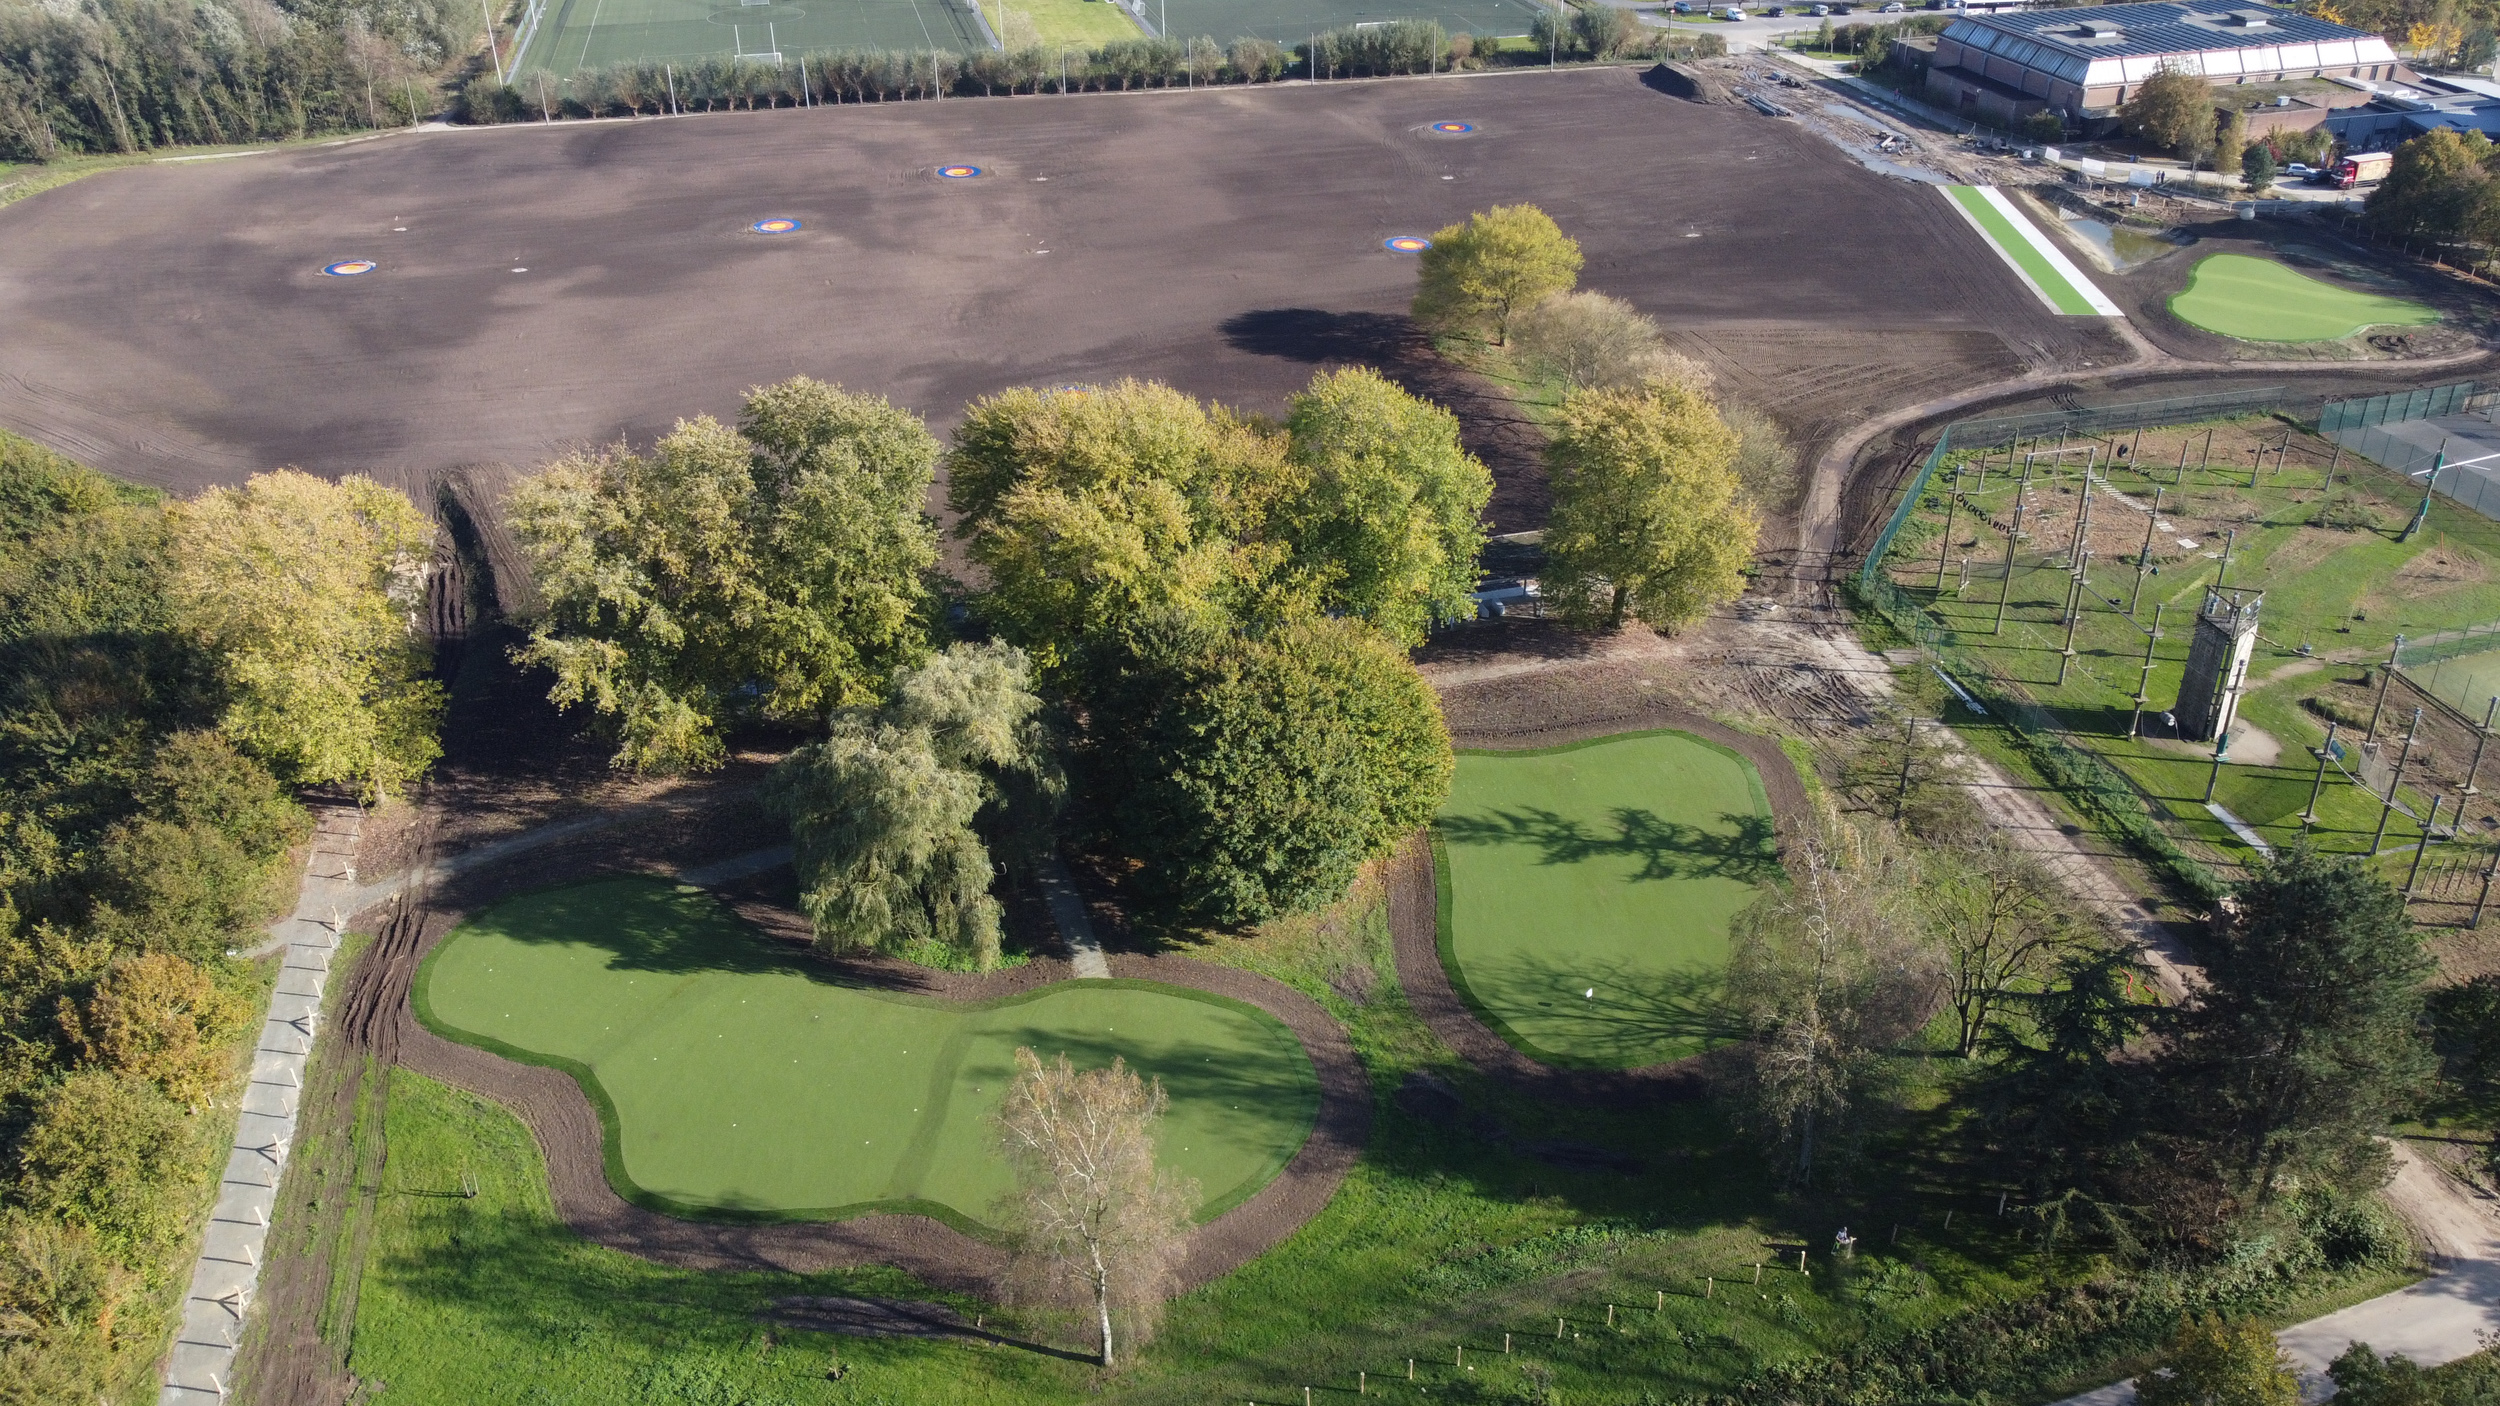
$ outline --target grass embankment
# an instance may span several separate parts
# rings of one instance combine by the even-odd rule
[[[1201,1185],[1205,1215],[1237,1205],[1274,1177],[1306,1137],[1317,1108],[1317,1083],[1305,1052],[1279,1021],[1249,1006],[1196,992],[1135,982],[1071,982],[994,1002],[968,1005],[846,985],[800,954],[776,949],[708,894],[651,880],[618,879],[522,895],[474,915],[434,950],[418,978],[418,1010],[442,1034],[572,1072],[602,1111],[610,1179],[624,1195],[679,1213],[822,1217],[929,1203],[958,1223],[978,1222],[1008,1185],[1006,1166],[991,1150],[991,1119],[1010,1083],[1019,1046],[1094,1068],[1119,1056],[1170,1091],[1160,1160]]]
[[[2169,312],[2192,325],[2240,340],[2289,343],[2328,341],[2351,336],[2374,326],[2417,326],[2437,323],[2439,314],[2421,303],[2346,289],[2298,272],[2274,260],[2234,254],[2214,254],[2196,263],[2186,288],[2169,299]]]
[[[1769,803],[1752,765],[1733,752],[1683,733],[1659,732],[1533,752],[1464,752],[1436,828],[1443,883],[1442,946],[1453,980],[1498,1032],[1530,1054],[1554,1063],[1628,1068],[1683,1057],[1702,1048],[1716,978],[1726,963],[1729,923],[1778,873]]]
[[[2145,706],[2153,731],[2178,695],[2196,613],[2230,549],[2229,587],[2265,591],[2261,630],[2231,754],[2213,798],[2275,845],[2307,833],[2327,850],[2368,851],[2381,808],[2329,769],[2314,826],[2302,824],[2329,718],[2345,719],[2340,741],[2357,744],[2375,694],[2361,679],[2400,633],[2411,637],[2500,619],[2500,525],[2442,500],[2414,541],[2399,540],[2420,492],[2390,473],[2272,419],[2147,431],[2109,476],[2110,485],[2142,507],[2163,493],[2139,598],[2135,562],[2145,551],[2146,514],[2096,489],[2086,597],[2064,683],[2059,683],[2069,576],[2065,553],[2075,522],[2081,453],[2059,477],[2040,459],[2008,590],[2003,557],[2017,483],[2000,447],[1981,482],[1977,457],[1966,463],[1950,546],[1941,537],[1954,471],[1943,468],[1890,560],[1893,580],[1923,600],[1955,644],[2048,709],[2075,742],[2109,763],[2148,798],[2169,830],[2229,859],[2254,857],[2203,803],[2213,763],[2210,745],[2127,736],[2154,611],[2163,608]],[[2404,798],[2419,813],[2435,789],[2452,797],[2469,760],[2452,747],[2416,755]],[[2381,848],[2397,879],[2420,830],[2398,813]],[[1942,716],[1980,740],[2000,727],[1954,706]],[[2453,699],[2452,679],[2425,667],[2412,675]],[[2380,738],[2399,733],[2409,706],[2380,721]],[[2001,594],[2006,604],[2003,631],[1994,629]],[[2280,470],[2273,451],[2290,442]],[[2478,665],[2459,660],[2460,678]]]

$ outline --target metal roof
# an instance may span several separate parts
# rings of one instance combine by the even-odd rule
[[[2215,52],[2236,49],[2329,43],[2354,45],[2356,58],[2340,62],[2394,62],[2392,53],[2378,35],[2300,13],[2243,0],[2157,0],[2141,3],[1970,16],[1954,21],[1944,35],[1990,52],[2008,53],[2024,42],[2055,53],[2087,60]],[[2024,56],[2021,60],[2054,71],[2067,66]]]

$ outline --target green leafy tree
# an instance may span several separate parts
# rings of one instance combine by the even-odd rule
[[[1742,569],[1753,551],[1759,524],[1741,496],[1735,469],[1739,440],[1704,398],[1684,387],[1654,383],[1638,389],[1581,391],[1568,398],[1557,416],[1547,454],[1554,506],[1543,540],[1549,563],[1542,581],[1547,595],[1569,620],[1617,628],[1630,616],[1661,630],[1677,629],[1743,591]]]
[[[1256,639],[1178,625],[1147,637],[1125,671],[1094,695],[1089,750],[1111,839],[1138,864],[1134,883],[1152,909],[1183,921],[1231,925],[1322,906],[1340,897],[1362,863],[1382,856],[1434,814],[1448,790],[1454,758],[1436,698],[1400,651],[1370,627],[1352,620],[1308,619]]]
[[[1421,644],[1432,622],[1468,615],[1484,536],[1480,517],[1493,489],[1490,472],[1460,446],[1458,421],[1448,411],[1409,394],[1367,367],[1322,374],[1293,401],[1289,421],[1294,463],[1303,479],[1281,510],[1297,570],[1307,575],[1321,607],[1367,620],[1403,644]]]
[[[206,1170],[184,1154],[191,1150],[182,1112],[165,1094],[143,1079],[104,1070],[88,1070],[62,1078],[35,1102],[29,1124],[16,1140],[14,1199],[24,1207],[94,1234],[104,1245],[127,1257],[143,1257],[170,1244],[193,1212],[181,1193]]]
[[[2305,846],[2283,849],[2231,895],[2230,919],[2211,945],[2204,992],[2182,1016],[2166,1075],[2185,1100],[2188,1135],[2204,1143],[2238,1194],[2261,1203],[2273,1198],[2284,1175],[2371,1186],[2385,1176],[2386,1154],[2376,1137],[2424,1091],[2434,1065],[2422,1031],[2423,983],[2433,968],[2394,888],[2349,856],[2327,857]]]
[[[2253,195],[2262,196],[2271,191],[2275,184],[2278,172],[2272,153],[2266,146],[2259,144],[2247,147],[2241,156],[2240,165],[2244,182]]]
[[[994,863],[975,824],[1014,793],[1026,800],[1018,818],[1036,817],[1055,781],[1023,652],[1009,645],[959,645],[898,676],[894,696],[879,711],[839,717],[830,737],[797,750],[776,768],[767,791],[767,802],[793,825],[802,905],[824,950],[883,948],[907,951],[926,942],[979,970],[994,966],[999,956],[999,904],[991,893]]]
[[[1604,3],[1593,3],[1576,8],[1571,18],[1572,35],[1578,50],[1601,60],[1615,57],[1631,45],[1637,36],[1638,23],[1629,11]]]
[[[561,459],[515,487],[508,502],[511,521],[528,554],[546,615],[516,658],[554,672],[553,701],[591,706],[620,733],[616,765],[651,772],[709,769],[725,757],[723,729],[743,713],[776,721],[815,721],[876,699],[889,675],[924,652],[929,598],[924,576],[936,560],[935,530],[921,509],[939,448],[919,418],[884,401],[802,378],[750,392],[734,431],[706,417],[680,424],[645,457],[621,447]]]
[[[224,734],[295,784],[351,783],[374,797],[399,789],[421,775],[440,753],[435,733],[444,699],[415,624],[432,558],[434,527],[401,494],[356,475],[331,483],[296,470],[256,475],[240,489],[216,488],[168,509],[175,536],[173,592],[185,629],[216,659],[226,699],[218,724]]]
[[[2243,171],[2248,149],[2246,113],[2235,107],[2222,112],[2216,134],[2213,157],[2215,169],[2225,174]]]
[[[2118,1062],[2115,1056],[2146,1029],[2151,976],[2137,949],[2067,952],[2038,990],[2008,993],[2027,1019],[1997,1025],[1987,1041],[1998,1062],[1979,1101],[1981,1115],[2023,1179],[2037,1192],[2101,1186],[2101,1170],[2111,1159],[2129,1156],[2141,1124],[2141,1112],[2155,1097],[2142,1064]]]
[[[1092,645],[1113,641],[1135,620],[1174,613],[1209,622],[1262,613],[1258,596],[1282,559],[1281,549],[1258,545],[1266,520],[1294,479],[1282,438],[1158,383],[1126,382],[1067,391],[1010,390],[971,405],[949,456],[949,501],[973,559],[989,577],[981,609],[1006,637],[1031,651],[1046,675],[1070,666]]]
[[[2398,237],[2452,238],[2464,233],[2491,183],[2486,164],[2494,156],[2492,145],[2478,131],[2462,135],[2443,126],[2397,146],[2387,178],[2364,200],[2364,218],[2382,234]]]
[[[2380,1356],[2369,1344],[2357,1341],[2329,1365],[2327,1374],[2337,1388],[2334,1399],[2348,1406],[2441,1406],[2445,1399],[2430,1376],[2418,1364],[2401,1355]]]
[[[1846,843],[1804,845],[1798,885],[1739,916],[1723,993],[1728,1022],[1744,1036],[1719,1055],[1722,1090],[1775,1155],[1788,1162],[1788,1180],[1800,1186],[1810,1181],[1836,1144],[1844,1148],[1885,1081],[1884,1051],[1920,1027],[1934,1002],[1936,971],[1925,947],[1904,864],[1886,864]]]
[[[2190,1314],[2166,1348],[2161,1367],[2136,1379],[2137,1398],[2145,1406],[2297,1406],[2301,1399],[2297,1377],[2288,1366],[2270,1332],[2255,1318],[2227,1322],[2217,1315]]]
[[[1522,204],[1499,206],[1437,231],[1419,258],[1418,289],[1413,305],[1414,317],[1430,326],[1479,334],[1490,331],[1493,342],[1506,344],[1511,316],[1554,294],[1571,290],[1584,260],[1579,248],[1539,207]]]
[[[2115,115],[2130,132],[2184,157],[2199,157],[2211,150],[2215,133],[2216,113],[2212,87],[2202,76],[2167,66],[2140,82]]]

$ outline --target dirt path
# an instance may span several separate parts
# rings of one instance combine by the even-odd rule
[[[806,1272],[870,1264],[896,1265],[939,1288],[990,1293],[1005,1260],[999,1248],[923,1216],[877,1214],[844,1221],[746,1225],[684,1220],[626,1202],[606,1180],[602,1124],[574,1078],[444,1039],[417,1023],[407,1001],[408,984],[426,952],[469,911],[507,892],[585,878],[621,867],[602,855],[573,862],[533,862],[462,874],[451,888],[422,880],[394,900],[399,940],[377,949],[360,971],[351,1013],[341,1021],[401,1066],[499,1101],[529,1124],[546,1157],[551,1191],[560,1217],[585,1238],[653,1261],[692,1269]],[[1311,1134],[1282,1172],[1250,1200],[1197,1229],[1180,1273],[1186,1288],[1220,1277],[1269,1248],[1323,1209],[1364,1145],[1371,1115],[1370,1083],[1343,1030],[1316,1002],[1271,978],[1178,956],[1111,954],[1108,974],[1212,992],[1255,1005],[1283,1022],[1303,1044],[1320,1082],[1320,1107]],[[953,1000],[983,1001],[1077,977],[1067,960],[1046,957],[1010,971],[980,975],[935,972],[878,955],[839,961],[843,974],[861,983]],[[784,937],[805,935],[804,919],[787,908],[732,890],[731,900],[743,915]],[[706,866],[709,874],[732,876],[747,867],[733,860]],[[516,859],[530,847],[515,847],[500,858]]]

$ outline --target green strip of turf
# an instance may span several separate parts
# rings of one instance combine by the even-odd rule
[[[2093,304],[2047,261],[1975,187],[1956,185],[1947,187],[1948,194],[1984,230],[1992,242],[2042,289],[2062,314],[2093,315],[2097,311]]]
[[[2239,340],[2286,343],[2328,341],[2351,336],[2373,326],[2413,326],[2437,323],[2439,314],[2421,303],[2346,289],[2302,274],[2272,260],[2237,254],[2214,254],[2196,263],[2186,288],[2169,300],[2169,310],[2183,322]]]
[[[990,1126],[1021,1046],[1095,1068],[1118,1056],[1165,1085],[1172,1103],[1158,1140],[1161,1160],[1200,1184],[1202,1219],[1241,1203],[1272,1179],[1305,1140],[1318,1110],[1317,1080],[1299,1040],[1263,1010],[1212,994],[1138,981],[1072,981],[985,1003],[946,1002],[860,988],[764,939],[705,893],[645,880],[616,880],[524,895],[475,914],[427,956],[412,996],[420,1019],[444,1036],[573,1074],[602,1117],[607,1176],[622,1196],[666,1213],[716,1219],[833,1219],[874,1211],[916,1211],[973,1230],[1009,1180]]]

